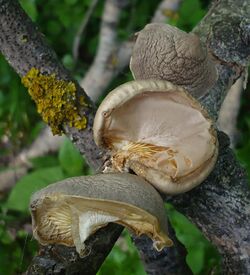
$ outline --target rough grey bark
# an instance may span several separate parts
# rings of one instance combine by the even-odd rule
[[[220,108],[228,90],[236,80],[242,76],[245,77],[246,73],[246,69],[250,62],[250,7],[249,0],[241,0],[237,1],[231,0],[215,0],[211,8],[205,17],[193,31],[198,34],[203,42],[206,43],[217,64],[217,68],[219,73],[219,78],[216,84],[202,100],[203,105],[209,110],[211,115],[216,119],[217,119]]]
[[[204,184],[189,193],[173,198],[168,198],[175,206],[179,210],[192,220],[217,247],[223,256],[223,274],[249,274],[250,260],[249,241],[249,221],[250,217],[249,204],[249,191],[243,171],[228,147],[228,141],[225,135],[220,135],[220,155],[219,160],[214,171]],[[245,0],[234,1],[230,0],[216,0],[208,14],[195,30],[207,44],[217,63],[219,78],[215,86],[202,98],[202,102],[208,109],[212,116],[216,118],[222,102],[228,89],[237,79],[243,75],[250,58],[250,38],[249,1]],[[62,67],[46,45],[42,37],[38,35],[35,28],[31,27],[31,23],[20,10],[18,3],[13,1],[0,0],[0,47],[2,52],[18,73],[22,76],[32,67],[39,64],[39,69],[46,73],[54,72],[63,79],[68,79],[69,75]],[[95,168],[102,164],[100,153],[93,142],[91,128],[93,115],[92,106],[83,112],[89,114],[89,125],[87,130],[83,131],[69,129],[68,132],[80,150],[90,161]],[[149,260],[145,265],[150,274],[157,274],[159,269],[164,275],[173,273],[167,265],[162,266],[162,262],[166,263],[165,256],[170,258],[170,254],[164,256],[164,260],[160,261],[161,255],[152,256],[151,248],[142,241],[137,243],[137,247],[141,252],[144,258]],[[100,235],[100,239],[106,244],[107,249],[111,248],[116,238],[110,239],[109,243],[105,242],[109,235],[110,231],[103,229],[104,234]],[[39,265],[45,262],[48,266],[55,253],[47,248],[49,258],[40,258]],[[68,274],[76,274],[75,270],[67,268],[68,262],[64,263],[62,271]],[[95,256],[86,258],[87,266],[94,267],[98,260],[94,262]],[[114,235],[118,236],[121,232],[117,230]],[[180,269],[173,274],[182,274]],[[29,43],[21,43],[28,38]],[[78,88],[79,93],[83,92]],[[47,269],[43,269],[41,274]],[[178,268],[183,265],[179,264]]]
[[[250,274],[250,194],[244,169],[239,164],[229,146],[229,139],[222,131],[219,135],[219,157],[215,168],[211,174],[204,183],[190,192],[182,195],[166,199],[170,202],[180,211],[184,214],[195,224],[199,227],[204,234],[217,248],[222,256],[222,264],[223,274]]]
[[[39,253],[34,259],[26,273],[27,275],[36,274],[80,274],[95,275],[101,264],[106,258],[110,251],[110,244],[114,244],[122,231],[123,227],[113,224],[109,224],[108,226],[99,230],[87,240],[87,246],[89,250],[89,253],[87,257],[81,258],[79,256],[77,252],[76,254],[75,248],[70,248],[60,245],[52,245],[40,248]]]
[[[184,214],[200,228],[204,234],[218,249],[222,256],[222,268],[223,274],[250,274],[250,194],[245,174],[242,168],[234,156],[229,146],[229,142],[227,136],[219,133],[220,152],[219,159],[213,172],[203,184],[188,193],[172,198],[166,198],[166,200],[171,202],[178,210]],[[219,77],[213,88],[208,91],[208,93],[199,99],[203,105],[209,112],[212,117],[216,120],[222,103],[228,90],[237,79],[245,76],[246,68],[250,61],[250,8],[249,1],[218,0],[213,2],[213,4],[207,15],[194,30],[201,38],[202,41],[206,44],[216,63]],[[158,264],[154,269],[154,272],[151,268],[151,274],[157,274],[157,268],[162,268]]]

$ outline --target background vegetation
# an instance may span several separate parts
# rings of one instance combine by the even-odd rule
[[[70,141],[65,138],[58,154],[41,157],[32,160],[33,167],[26,176],[20,179],[8,195],[1,193],[0,208],[0,274],[16,274],[25,270],[37,249],[37,244],[32,238],[28,207],[30,195],[35,191],[51,183],[68,177],[92,173],[87,165]],[[99,2],[90,20],[82,39],[79,58],[77,62],[73,62],[72,51],[72,44],[80,23],[91,3],[91,0],[55,0],[51,1],[39,0],[22,0],[21,3],[23,7],[44,34],[64,64],[78,80],[82,78],[94,58],[99,37],[99,30],[104,1]],[[44,126],[29,95],[21,84],[19,78],[0,55],[0,172],[6,169],[8,163],[24,147],[28,147]],[[219,254],[204,238],[197,228],[190,223],[183,215],[179,213],[170,205],[166,205],[170,220],[176,231],[178,239],[186,246],[188,251],[187,262],[195,274],[219,274]],[[116,275],[129,274],[141,275],[145,273],[139,259],[137,252],[130,240],[128,233],[124,232],[122,236],[103,265],[98,274],[103,275],[115,273]],[[123,40],[129,37],[131,33],[139,30],[150,20],[156,7],[160,1],[147,1],[131,0],[127,8],[123,10],[122,17],[119,28],[119,39]],[[239,133],[238,146],[236,150],[237,155],[250,174],[250,92],[244,92],[239,119]],[[209,1],[185,0],[182,5],[177,15],[173,16],[171,23],[189,32],[205,14]],[[126,70],[110,85],[108,90],[122,83],[131,79],[130,71]]]

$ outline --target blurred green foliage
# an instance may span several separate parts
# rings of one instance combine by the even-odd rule
[[[37,249],[37,244],[31,236],[30,218],[28,212],[29,199],[33,192],[56,181],[69,177],[89,174],[90,170],[78,152],[66,138],[57,155],[49,155],[31,160],[33,166],[29,173],[19,180],[8,196],[0,201],[0,275],[16,274],[24,271]],[[94,57],[99,38],[99,31],[104,1],[99,1],[95,10],[82,37],[79,55],[79,60],[75,63],[72,56],[72,47],[74,38],[84,15],[91,4],[91,0],[55,0],[51,1],[39,0],[21,0],[20,2],[25,10],[46,36],[50,44],[55,50],[63,63],[73,74],[76,79],[80,79],[85,73]],[[43,125],[36,111],[36,107],[21,84],[19,78],[8,65],[2,56],[0,59],[0,167],[0,171],[4,169],[9,160],[23,148],[31,143],[40,131]],[[167,205],[167,210],[170,220],[176,231],[177,236],[188,250],[187,262],[191,268],[194,274],[219,274],[219,254],[203,236],[197,228],[171,206]],[[115,275],[135,274],[141,275],[145,274],[137,252],[130,240],[129,234],[125,232],[104,263],[98,274],[103,275],[115,273]],[[161,0],[149,1],[130,0],[128,6],[123,10],[117,36],[121,40],[129,38],[135,32],[141,29],[152,17],[155,9]],[[171,23],[189,32],[205,14],[210,0],[185,0],[181,6],[178,14],[171,19]],[[250,105],[250,92],[244,94],[241,112],[239,118],[240,140],[237,150],[237,154],[250,175]],[[112,88],[130,79],[131,75],[127,69],[123,74],[113,81],[109,87]]]

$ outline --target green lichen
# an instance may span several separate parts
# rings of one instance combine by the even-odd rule
[[[74,127],[78,129],[82,129],[86,128],[87,122],[86,117],[79,116],[77,105],[85,106],[88,104],[86,104],[83,96],[81,96],[78,105],[76,103],[76,87],[73,82],[69,82],[62,80],[56,78],[55,74],[49,75],[43,75],[37,68],[32,68],[22,79],[23,85],[28,88],[29,93],[37,105],[37,110],[41,115],[43,119],[51,128],[54,135],[57,134],[61,135],[63,132],[63,124],[67,124],[71,127]]]

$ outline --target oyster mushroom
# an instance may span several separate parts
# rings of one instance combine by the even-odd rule
[[[166,81],[156,80],[139,80],[129,82],[118,87],[108,94],[99,107],[95,117],[93,130],[96,144],[109,149],[111,156],[111,168],[107,170],[124,171],[132,170],[138,175],[144,178],[161,191],[168,194],[176,194],[186,192],[201,183],[209,174],[213,168],[217,158],[217,137],[211,121],[207,113],[198,102],[182,88]]]
[[[200,97],[208,91],[215,83],[217,79],[217,72],[212,57],[208,51],[206,46],[202,44],[198,36],[193,33],[187,33],[173,26],[157,23],[153,23],[145,26],[144,29],[137,33],[137,37],[130,62],[130,68],[135,79],[153,79],[166,80],[183,87],[189,91],[195,97]]]
[[[85,247],[84,243],[89,236],[94,233],[100,228],[105,226],[110,222],[118,223],[126,227],[137,235],[146,234],[153,240],[154,247],[159,250],[166,246],[171,246],[172,242],[167,235],[167,220],[163,202],[160,196],[157,192],[151,185],[141,178],[127,173],[110,173],[91,176],[71,178],[51,185],[35,193],[31,198],[30,207],[32,218],[33,233],[35,238],[43,245],[54,243],[61,244],[68,246],[75,246],[80,255],[84,255],[84,251]]]

